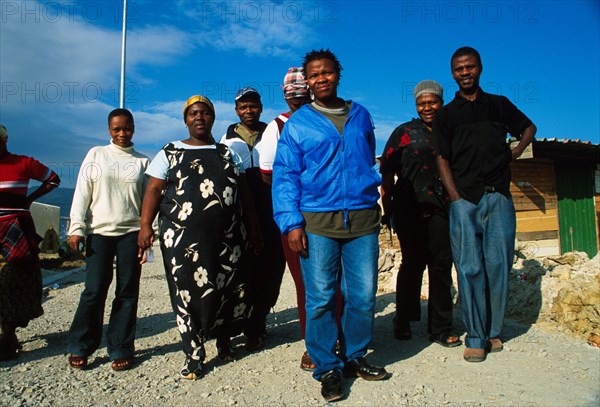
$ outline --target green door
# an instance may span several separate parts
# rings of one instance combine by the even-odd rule
[[[597,235],[595,221],[594,192],[594,167],[578,167],[557,165],[556,172],[558,208],[561,253],[576,251],[586,252],[590,258],[594,257],[598,250]]]

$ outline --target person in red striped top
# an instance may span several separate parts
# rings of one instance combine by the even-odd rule
[[[31,320],[44,314],[41,304],[42,292],[42,280],[38,254],[41,238],[37,233],[29,210],[31,203],[60,185],[60,178],[56,173],[43,164],[31,157],[9,153],[7,148],[8,134],[6,127],[0,124],[0,301],[0,360],[8,360],[16,358],[21,347],[18,341],[15,331],[17,327],[26,327]],[[41,182],[39,187],[28,195],[28,186],[31,179]]]

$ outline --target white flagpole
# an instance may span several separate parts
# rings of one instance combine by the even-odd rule
[[[127,0],[123,0],[123,11],[122,34],[121,71],[120,84],[120,108],[124,108],[125,100],[125,77],[126,43],[126,30],[127,8]]]

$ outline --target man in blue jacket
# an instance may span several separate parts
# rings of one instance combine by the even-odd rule
[[[327,402],[343,399],[342,371],[348,376],[372,380],[383,380],[388,376],[385,369],[368,364],[364,357],[372,335],[377,282],[378,242],[380,210],[378,205],[380,178],[375,169],[375,140],[371,116],[365,108],[353,101],[345,101],[336,95],[342,68],[336,56],[329,50],[312,51],[304,56],[303,71],[314,101],[295,112],[284,126],[278,146],[273,171],[273,202],[275,219],[282,233],[287,235],[290,249],[300,254],[306,293],[306,347],[316,366],[312,376],[321,382],[321,393]],[[335,315],[338,280],[344,300],[341,333],[337,328]],[[336,355],[336,341],[340,337],[340,353]]]

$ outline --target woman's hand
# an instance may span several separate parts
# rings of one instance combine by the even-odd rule
[[[145,251],[153,244],[155,235],[152,226],[154,220],[159,210],[159,207],[162,200],[162,192],[166,186],[166,181],[150,176],[148,182],[143,199],[141,217],[140,215],[141,228],[138,234],[138,258],[140,258],[140,264],[146,263],[146,255]]]
[[[146,250],[152,246],[154,241],[154,231],[151,225],[142,225],[140,230],[138,234],[138,258],[140,258],[140,264],[146,263]]]
[[[141,247],[138,251],[138,258],[140,258],[140,260],[139,264],[143,264],[147,262],[147,250],[142,250]]]
[[[307,238],[304,228],[297,228],[289,232],[287,236],[290,249],[295,252],[304,257],[308,255],[307,251],[308,247]]]
[[[76,235],[72,235],[68,237],[68,243],[72,251],[76,253],[79,253],[80,251],[79,247],[85,243],[85,238],[81,236]]]

